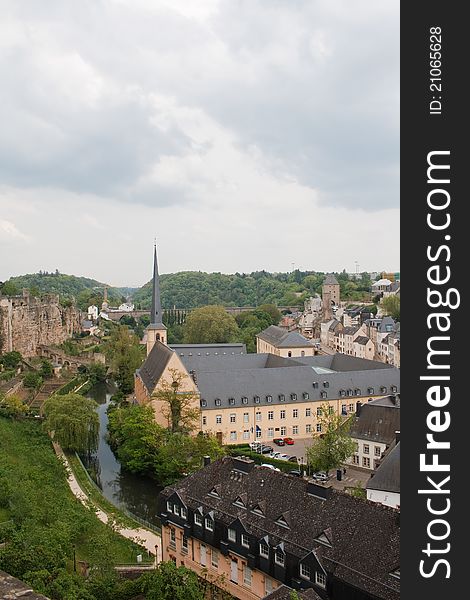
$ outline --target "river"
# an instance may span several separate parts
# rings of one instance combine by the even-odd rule
[[[108,417],[106,411],[112,395],[117,390],[112,384],[104,383],[99,383],[88,392],[87,397],[94,399],[98,404],[98,411],[100,423],[100,433],[98,449],[96,455],[89,461],[84,461],[91,476],[102,491],[103,495],[112,503],[118,507],[123,508],[135,515],[155,525],[160,526],[157,516],[157,501],[158,493],[163,488],[150,478],[134,475],[123,470],[111,449],[106,439],[107,433]]]

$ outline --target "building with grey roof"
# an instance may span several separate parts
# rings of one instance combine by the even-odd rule
[[[315,345],[309,340],[299,333],[294,331],[288,331],[275,325],[271,325],[256,336],[257,340],[257,353],[270,353],[279,356],[288,357],[292,357],[310,355],[315,355]]]
[[[379,503],[396,508],[400,508],[400,442],[398,441],[388,452],[378,467],[369,480],[366,485],[367,499]]]

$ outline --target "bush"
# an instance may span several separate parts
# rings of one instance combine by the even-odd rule
[[[0,361],[4,366],[5,368],[10,369],[16,369],[20,364],[22,360],[22,354],[17,351],[12,351],[4,354],[0,357]]]
[[[28,388],[39,388],[42,384],[43,380],[40,373],[33,371],[27,372],[24,378],[23,381],[24,386]]]

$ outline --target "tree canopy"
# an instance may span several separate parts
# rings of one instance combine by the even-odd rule
[[[99,427],[99,419],[96,410],[97,405],[95,401],[78,394],[71,393],[64,395],[54,395],[47,399],[44,405],[44,410],[46,418],[45,426],[64,450],[75,451],[82,453],[89,453],[95,451],[98,445]]]
[[[112,328],[110,336],[108,340],[104,345],[103,349],[115,380],[120,389],[126,394],[132,392],[134,388],[134,376],[135,370],[141,366],[144,357],[140,342],[138,337],[124,325],[120,325]]]
[[[233,316],[229,315],[222,306],[210,305],[193,310],[188,316],[184,328],[184,342],[192,344],[228,343],[236,340],[239,332],[237,324]]]
[[[310,468],[314,471],[322,471],[327,472],[332,469],[340,467],[343,462],[352,455],[355,449],[355,443],[349,435],[350,422],[344,420],[342,416],[331,412],[328,404],[323,404],[319,421],[321,425],[322,436],[314,436],[311,446],[306,448],[307,462]]]
[[[396,295],[390,295],[383,298],[381,303],[383,310],[385,314],[391,316],[394,320],[399,321],[400,319],[400,297]]]

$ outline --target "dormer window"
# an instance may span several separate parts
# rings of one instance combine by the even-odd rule
[[[387,387],[383,386],[381,386],[380,390],[382,394],[388,393],[387,392]]]
[[[276,520],[276,524],[286,528],[290,528],[288,523],[283,515],[282,515]]]
[[[260,516],[264,516],[264,513],[259,505],[257,504],[252,508],[252,512]]]
[[[285,554],[282,548],[278,547],[275,552],[275,563],[283,567],[285,563]]]
[[[221,406],[221,400],[218,398],[216,398],[215,401],[215,405],[217,406]]]
[[[320,543],[323,545],[330,547],[332,547],[331,543],[325,532],[322,532],[316,539],[315,537],[315,541]]]
[[[182,506],[181,509],[181,517],[186,520],[187,518],[187,511],[186,507]]]
[[[324,381],[323,383],[323,387],[326,388],[330,387],[329,386],[329,382],[328,381]]]
[[[207,401],[205,399],[201,399],[201,407],[206,407],[207,405]]]
[[[319,382],[313,382],[313,387],[314,389],[318,389],[319,384],[317,383]]]
[[[348,389],[347,391],[347,395],[350,396],[354,395],[353,394],[353,393],[352,389]]]
[[[303,394],[303,398],[304,400],[308,400],[309,398],[309,394],[308,392],[304,392]]]
[[[344,389],[340,390],[340,395],[341,397],[345,397],[346,395],[346,393]]]
[[[213,532],[214,528],[214,522],[212,518],[208,517],[206,517],[205,522],[205,526],[206,530]]]
[[[229,405],[233,405],[235,404],[235,400],[234,398],[230,398],[228,399]]]
[[[241,400],[242,400],[242,404],[247,404],[248,402],[248,398],[246,397],[242,397]]]
[[[355,394],[356,396],[360,396],[361,394],[361,390],[358,388],[355,389]]]
[[[213,496],[214,497],[218,498],[220,497],[216,487],[213,487],[209,493],[209,495]]]
[[[391,386],[391,392],[393,393],[397,393],[397,386]]]
[[[167,511],[171,513],[173,512],[173,506],[171,502],[169,501],[167,501]]]
[[[297,394],[293,393],[292,393],[290,397],[292,398],[290,399],[294,401],[297,400]]]
[[[234,529],[230,528],[228,528],[227,536],[229,541],[236,542],[236,532]]]
[[[397,568],[396,570],[390,573],[391,576],[397,579],[400,579],[400,568]]]
[[[244,508],[246,508],[244,503],[240,496],[238,496],[233,503],[233,505]]]
[[[285,395],[283,394],[279,394],[279,400],[280,402],[284,402],[285,400]]]
[[[300,566],[300,576],[305,579],[310,580],[311,576],[311,568],[310,566],[303,563],[301,563]]]
[[[322,391],[320,395],[322,399],[327,398],[327,393],[326,391]]]
[[[273,402],[272,401],[272,397],[271,395],[267,395],[266,397],[266,401],[269,403]]]
[[[260,397],[258,396],[254,396],[254,400],[255,404],[259,404],[260,402]]]
[[[318,570],[315,574],[315,583],[319,586],[323,588],[326,588],[326,575],[322,572],[318,572]]]
[[[178,516],[180,515],[180,509],[179,505],[175,504],[174,505],[174,514]]]
[[[368,394],[373,395],[374,393],[374,388],[372,387],[368,387],[367,392]]]
[[[269,558],[269,547],[267,543],[263,541],[259,543],[259,553],[261,557],[265,558]]]
[[[194,516],[194,524],[198,526],[202,526],[203,520],[202,515],[198,513],[195,513]]]

